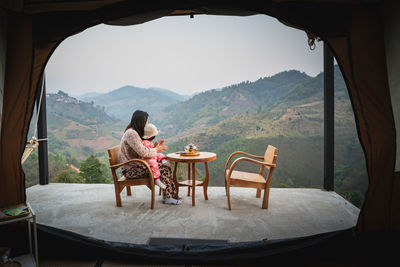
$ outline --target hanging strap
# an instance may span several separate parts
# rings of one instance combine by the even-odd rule
[[[38,147],[39,143],[37,139],[34,136],[27,144],[23,153],[21,160],[21,164],[23,164],[34,150]]]
[[[34,126],[35,126],[33,135],[32,139],[35,139],[39,141],[45,140],[47,140],[47,138],[40,140],[37,139],[36,137],[37,129],[38,119],[40,112],[42,100],[44,90],[44,86],[45,76],[44,71],[43,73],[41,87],[41,89],[39,101],[37,110],[35,123]]]
[[[39,115],[40,111],[41,105],[44,89],[44,78],[45,80],[44,73],[43,74],[42,79],[42,83],[40,95],[39,102],[36,115],[34,132],[32,137],[30,141],[28,141],[25,147],[21,160],[21,164],[23,164],[34,150],[39,146],[39,141],[49,140],[48,139],[48,138],[37,139],[36,137],[38,120]]]

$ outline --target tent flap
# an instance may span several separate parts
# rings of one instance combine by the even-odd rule
[[[27,116],[28,111],[32,110],[34,105],[34,99],[32,94],[31,85],[33,56],[32,27],[31,19],[23,15],[15,14],[8,17],[7,48],[6,69],[5,73],[1,135],[0,166],[0,207],[17,204],[25,201],[25,196],[24,175],[21,166],[20,159],[24,150],[26,141],[26,137],[29,126],[29,120],[30,116]]]
[[[396,138],[397,136],[397,143],[396,162],[395,171],[400,172],[400,77],[399,73],[400,67],[400,52],[399,48],[400,38],[400,32],[399,28],[400,22],[400,1],[385,1],[384,17],[385,19],[385,43],[388,74],[394,117],[397,131]]]
[[[0,9],[0,134],[1,132],[1,121],[2,117],[3,99],[4,86],[5,70],[6,57],[7,33],[7,13],[4,11]]]
[[[366,194],[364,204],[360,212],[357,228],[360,232],[368,231],[387,230],[400,227],[391,225],[392,216],[390,210],[390,206],[399,204],[393,202],[393,196],[399,193],[397,189],[393,189],[394,176],[395,150],[396,136],[388,81],[387,77],[385,51],[383,37],[383,19],[378,11],[370,8],[360,8],[354,14],[348,38],[327,38],[335,53],[347,84],[356,120],[359,137],[366,157],[369,184]]]

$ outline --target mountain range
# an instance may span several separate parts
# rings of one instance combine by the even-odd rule
[[[227,119],[240,115],[248,115],[263,112],[267,115],[263,117],[269,117],[278,112],[286,111],[289,108],[303,105],[307,105],[311,108],[318,103],[321,108],[323,96],[323,73],[318,74],[316,77],[311,77],[305,74],[295,70],[280,72],[270,77],[265,77],[253,82],[243,82],[238,84],[225,87],[220,90],[212,90],[201,93],[185,101],[166,107],[163,111],[156,114],[152,119],[156,124],[160,126],[165,137],[171,137],[195,129],[207,128]],[[345,84],[341,75],[340,71],[336,65],[335,70],[335,97],[338,101],[343,98],[348,98]]]
[[[175,104],[185,100],[190,96],[181,95],[166,89],[158,88],[143,88],[131,86],[128,85],[103,94],[95,93],[90,93],[77,97],[81,100],[87,102],[92,102],[96,105],[102,106],[109,115],[128,123],[134,110],[139,109],[147,111],[152,116],[161,111],[165,107],[171,104]]]

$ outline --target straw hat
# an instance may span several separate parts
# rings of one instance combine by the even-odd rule
[[[157,128],[154,124],[149,123],[147,124],[146,124],[144,128],[144,132],[143,139],[148,139],[157,135],[158,135],[159,132]]]

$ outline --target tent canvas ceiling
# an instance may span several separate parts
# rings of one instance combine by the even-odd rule
[[[53,1],[27,0],[25,1],[4,1],[0,2],[7,11],[7,43],[1,135],[0,164],[0,206],[11,205],[25,200],[24,175],[21,166],[20,159],[24,149],[30,120],[33,112],[35,96],[40,77],[49,58],[58,45],[66,38],[98,23],[140,23],[177,12],[194,12],[208,14],[242,15],[255,14],[264,14],[272,16],[287,24],[320,36],[331,48],[341,69],[347,85],[355,116],[359,138],[366,158],[369,184],[356,228],[358,232],[364,232],[384,230],[400,230],[400,173],[395,171],[396,147],[396,132],[389,81],[387,67],[384,33],[383,1],[250,1],[122,1]],[[398,72],[398,61],[389,61],[389,69]]]
[[[23,12],[29,14],[33,14],[49,12],[70,11],[78,11],[80,10],[84,11],[88,10],[92,11],[105,6],[121,2],[126,2],[126,0],[54,0],[2,0],[1,3],[9,9],[18,12]],[[357,4],[380,2],[379,0],[316,0],[312,1],[292,0],[270,0],[269,2],[281,3],[290,2],[302,2],[325,3]],[[188,15],[194,11],[187,7],[195,5],[192,4],[201,3],[198,1],[174,1],[178,4],[173,13],[175,15]],[[212,1],[202,1],[204,7],[213,6]],[[160,2],[153,2],[152,4],[156,9]],[[225,0],[225,4],[230,2]],[[229,4],[224,6],[229,7]]]

